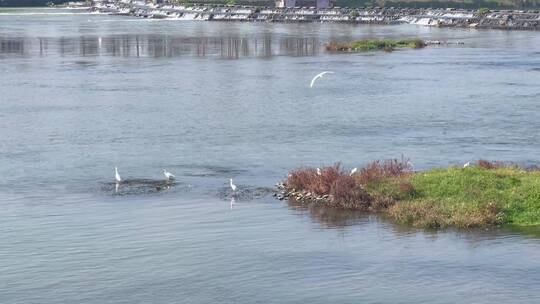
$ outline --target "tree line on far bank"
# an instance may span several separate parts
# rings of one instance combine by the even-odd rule
[[[66,3],[74,0],[57,0],[53,1],[49,0],[0,0],[0,7],[34,7],[45,6],[49,4],[49,3],[60,4]]]

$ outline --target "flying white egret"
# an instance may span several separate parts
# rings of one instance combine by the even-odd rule
[[[165,176],[167,180],[173,180],[175,179],[175,175],[174,175],[166,170],[167,169],[162,169],[163,173]]]
[[[321,176],[322,174],[321,169],[319,168],[317,168],[317,175]]]
[[[314,85],[316,80],[323,77],[326,74],[332,74],[335,72],[329,71],[325,71],[323,72],[322,72],[318,74],[311,80],[310,87],[311,89]]]
[[[354,175],[357,171],[358,170],[356,167],[352,169],[350,173],[350,176]]]
[[[233,179],[230,179],[230,186],[233,192],[236,192],[237,188],[238,187],[234,184],[233,183]]]
[[[117,183],[123,182],[122,181],[121,176],[119,174],[117,167],[115,167],[115,179]]]
[[[468,162],[464,164],[463,167],[464,168],[466,168],[470,166],[470,162]]]

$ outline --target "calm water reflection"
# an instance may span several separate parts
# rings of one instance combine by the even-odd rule
[[[537,228],[460,231],[425,231],[393,225],[380,217],[324,208],[292,206],[272,198],[270,187],[287,175],[287,170],[304,165],[319,166],[341,160],[347,169],[378,158],[409,156],[418,169],[462,163],[479,157],[537,164],[540,147],[539,61],[540,33],[484,31],[403,26],[358,26],[334,24],[287,24],[154,21],[52,10],[32,9],[22,13],[0,11],[0,245],[0,302],[5,303],[402,303],[540,303],[540,241]],[[327,41],[403,36],[464,41],[466,45],[384,53],[329,55],[322,48]],[[116,191],[113,178],[116,165],[125,179],[138,181]],[[323,69],[336,72],[310,90],[308,81]],[[162,188],[162,167],[178,176],[175,185]],[[227,186],[231,177],[243,192],[232,204]]]
[[[156,58],[167,57],[193,56],[198,57],[218,57],[230,59],[245,57],[297,56],[315,56],[320,51],[321,45],[316,38],[274,38],[269,35],[258,38],[224,37],[181,37],[158,35],[125,35],[109,37],[83,36],[79,37],[43,38],[30,39],[24,37],[12,38],[0,38],[0,57],[15,56],[39,56],[43,57],[52,56],[87,57],[103,56],[122,57],[152,57]]]

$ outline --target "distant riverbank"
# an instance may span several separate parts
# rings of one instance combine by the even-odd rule
[[[218,5],[178,5],[162,4],[158,5],[150,4],[139,1],[126,2],[113,0],[96,1],[91,9],[96,12],[112,14],[134,16],[143,18],[189,20],[218,21],[285,22],[333,22],[367,24],[414,24],[427,26],[473,28],[519,30],[540,30],[540,11],[495,10],[429,9],[403,8],[335,8],[327,9],[305,8],[278,8]]]

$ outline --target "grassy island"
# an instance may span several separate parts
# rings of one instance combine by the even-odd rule
[[[426,43],[421,39],[416,38],[414,39],[403,39],[399,40],[385,39],[374,39],[362,40],[351,42],[339,43],[335,42],[331,42],[326,45],[326,50],[330,52],[361,52],[378,50],[391,51],[397,49],[408,48],[417,49],[425,47]]]
[[[379,212],[396,222],[426,228],[437,228],[452,227],[463,228],[491,226],[509,224],[521,226],[540,225],[540,169],[524,169],[516,166],[482,160],[465,168],[455,167],[418,172],[413,172],[407,161],[390,160],[384,162],[376,161],[352,174],[341,169],[339,164],[320,169],[320,175],[315,168],[303,168],[291,172],[284,184],[284,195],[291,201],[309,204],[321,204],[338,208],[355,209],[371,212]]]

